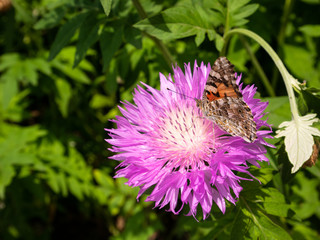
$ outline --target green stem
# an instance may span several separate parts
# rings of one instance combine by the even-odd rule
[[[283,63],[278,56],[275,51],[271,48],[269,44],[259,36],[253,32],[249,30],[245,29],[242,29],[238,28],[240,29],[235,29],[231,30],[225,34],[225,44],[226,46],[230,38],[233,34],[241,34],[251,38],[259,43],[265,50],[270,56],[279,70],[281,74],[284,81],[288,96],[293,120],[297,120],[299,116],[298,111],[297,104],[296,104],[294,92],[291,84],[294,80],[285,67]]]
[[[144,33],[145,35],[151,39],[155,43],[162,53],[165,60],[169,67],[170,69],[172,66],[173,61],[174,63],[174,59],[170,53],[170,52],[167,47],[163,44],[163,42],[147,33]],[[139,1],[140,0],[132,0],[133,4],[138,12],[138,13],[142,20],[143,19],[148,18],[148,17],[142,6]]]
[[[279,32],[277,39],[277,48],[276,50],[279,54],[279,50],[280,48],[283,44],[285,39],[285,35],[287,27],[288,21],[289,23],[289,18],[293,5],[293,0],[285,0],[283,14],[281,20],[281,24]],[[272,84],[273,88],[275,88],[277,84],[279,73],[275,67],[272,76]]]
[[[276,96],[275,92],[270,83],[266,75],[257,59],[254,54],[250,47],[250,46],[244,37],[240,35],[239,38],[242,43],[244,46],[251,59],[254,66],[258,73],[269,95],[269,96],[274,97]]]

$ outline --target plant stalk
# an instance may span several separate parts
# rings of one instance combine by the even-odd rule
[[[174,59],[171,54],[167,47],[164,45],[162,41],[155,37],[145,32],[143,33],[148,37],[155,43],[162,53],[165,60],[169,67],[170,68],[172,67],[172,63],[174,63]],[[133,4],[138,12],[138,13],[142,20],[143,19],[148,18],[148,17],[142,6],[139,1],[140,0],[132,0]]]
[[[226,46],[230,38],[233,34],[241,34],[251,38],[259,43],[265,50],[270,56],[279,70],[281,74],[284,81],[285,85],[288,95],[293,120],[297,120],[299,116],[297,105],[293,89],[291,82],[293,82],[290,80],[294,80],[287,70],[277,54],[266,41],[252,31],[246,29],[242,29],[238,28],[239,29],[235,29],[231,30],[225,34],[225,44]]]

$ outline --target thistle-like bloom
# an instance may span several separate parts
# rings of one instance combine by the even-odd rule
[[[207,217],[211,210],[214,201],[224,214],[227,200],[235,205],[242,188],[238,183],[242,180],[253,180],[237,176],[236,173],[245,173],[252,177],[248,170],[248,163],[259,167],[258,161],[269,161],[264,155],[266,151],[264,145],[271,146],[262,138],[270,138],[271,127],[262,119],[267,103],[253,98],[256,91],[254,86],[243,87],[240,83],[241,75],[237,77],[237,83],[245,101],[251,110],[258,129],[264,125],[270,130],[257,130],[257,141],[250,143],[237,136],[229,136],[211,121],[203,116],[201,110],[197,107],[195,99],[201,99],[202,95],[211,67],[202,63],[200,68],[195,61],[193,73],[189,64],[185,66],[185,73],[178,67],[173,69],[174,75],[167,78],[160,73],[161,90],[157,90],[145,84],[145,89],[139,86],[135,89],[133,98],[134,104],[127,102],[123,103],[125,108],[119,107],[123,116],[118,116],[114,121],[117,125],[117,129],[107,129],[111,138],[106,141],[113,145],[110,150],[117,153],[111,158],[121,162],[115,177],[123,177],[128,179],[127,185],[140,188],[137,199],[148,189],[153,190],[145,201],[155,201],[155,207],[162,208],[169,204],[169,210],[178,215],[185,205],[189,205],[189,215],[196,216],[199,203],[203,213],[203,220]]]

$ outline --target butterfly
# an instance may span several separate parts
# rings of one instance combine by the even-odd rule
[[[202,99],[196,99],[197,107],[199,107],[206,118],[212,121],[221,128],[219,129],[226,131],[229,135],[242,137],[247,142],[254,142],[257,138],[256,131],[257,133],[256,125],[251,110],[248,105],[244,102],[243,97],[236,82],[234,67],[226,57],[219,57],[214,63],[208,77],[203,94]]]

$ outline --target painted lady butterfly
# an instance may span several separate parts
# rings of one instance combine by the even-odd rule
[[[220,127],[220,128],[233,136],[237,136],[241,137],[248,142],[254,142],[257,138],[256,131],[256,123],[254,122],[251,110],[244,101],[242,95],[236,82],[234,67],[227,59],[226,57],[219,57],[214,63],[212,68],[209,74],[203,94],[202,100],[198,99],[196,100],[197,104],[207,119],[211,120]]]

